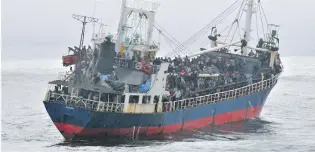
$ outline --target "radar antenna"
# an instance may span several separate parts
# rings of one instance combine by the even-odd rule
[[[82,22],[83,26],[82,27],[81,35],[79,47],[79,52],[80,50],[79,56],[76,62],[75,67],[75,74],[76,72],[75,77],[76,77],[75,79],[75,83],[77,83],[77,81],[82,82],[81,79],[82,81],[81,74],[81,68],[82,52],[81,50],[83,49],[84,37],[86,24],[92,22],[98,22],[98,19],[96,18],[90,17],[79,15],[73,14],[72,17],[77,20],[81,22]]]
[[[79,49],[81,50],[83,46],[84,38],[85,28],[87,23],[94,22],[98,22],[98,19],[96,18],[90,17],[79,15],[73,14],[72,17],[77,20],[81,22],[82,22],[83,26],[82,27],[81,37],[80,40]]]

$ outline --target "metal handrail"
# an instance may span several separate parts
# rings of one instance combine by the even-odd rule
[[[72,75],[73,74],[69,71],[67,72],[61,72],[58,74],[58,78],[56,79],[60,80],[69,81],[71,79]]]
[[[89,99],[81,98],[83,97],[72,96],[64,94],[54,93],[48,93],[46,99],[46,100],[53,101],[64,101],[64,104],[67,105],[81,108],[85,108],[90,109],[96,111],[100,111],[115,112],[119,112],[122,110],[123,104],[123,103],[108,102],[98,101]],[[103,108],[98,108],[100,104],[103,104]],[[120,107],[120,111],[119,109]],[[80,104],[81,103],[83,104]]]
[[[205,95],[192,98],[188,98],[180,100],[165,102],[162,104],[167,105],[171,105],[169,109],[165,108],[164,107],[165,111],[171,111],[180,110],[193,107],[200,105],[210,104],[213,103],[230,99],[233,99],[250,94],[254,92],[258,92],[274,86],[277,82],[277,80],[278,76],[275,76],[268,79],[251,84],[246,86],[231,90]]]
[[[188,98],[180,100],[165,102],[163,104],[163,112],[168,111],[172,111],[185,109],[202,105],[215,103],[226,100],[238,98],[238,97],[248,95],[252,93],[261,91],[274,86],[277,82],[278,75],[262,81],[261,81],[245,86],[231,90],[224,91],[196,97]],[[64,104],[76,107],[84,108],[89,109],[96,111],[117,112],[122,112],[124,104],[123,103],[109,102],[100,101],[85,99],[81,97],[64,94],[54,93],[50,91],[46,95],[45,100],[50,101],[64,101]]]
[[[129,66],[129,61],[126,60],[122,58],[115,56],[114,59],[114,65],[121,67],[129,68],[134,69],[136,69],[136,65],[138,62],[137,61],[133,61],[131,62],[132,64],[133,65]]]

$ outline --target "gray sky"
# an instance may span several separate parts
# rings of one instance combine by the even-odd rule
[[[9,59],[29,59],[30,57],[41,58],[59,58],[62,54],[67,52],[67,47],[70,46],[78,45],[80,36],[81,24],[71,17],[72,13],[92,16],[93,12],[94,0],[2,0],[2,57],[4,60]],[[286,56],[295,55],[315,55],[315,17],[314,0],[262,0],[263,4],[269,23],[280,24],[280,48],[281,54]],[[154,0],[161,4],[156,16],[156,20],[160,25],[174,36],[178,40],[182,42],[202,28],[231,4],[236,0]],[[105,23],[112,26],[107,30],[116,31],[120,13],[120,0],[103,0],[103,2],[97,2],[95,16],[102,19]],[[208,43],[205,37],[194,45],[195,49],[202,47]],[[90,39],[92,30],[91,23],[87,29],[86,42]],[[222,22],[222,27],[219,26],[219,31],[227,26]],[[162,51],[169,49],[165,44]],[[228,19],[227,23],[233,21]]]

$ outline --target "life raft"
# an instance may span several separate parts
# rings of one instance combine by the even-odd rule
[[[75,64],[77,60],[78,57],[79,56],[75,54],[73,55],[62,56],[63,66],[67,66]]]

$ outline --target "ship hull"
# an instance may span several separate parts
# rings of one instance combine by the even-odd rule
[[[220,125],[228,123],[241,121],[247,119],[251,119],[259,117],[265,102],[272,88],[268,89],[245,96],[210,104],[202,105],[185,109],[168,112],[147,114],[118,113],[108,112],[98,112],[86,109],[68,106],[59,102],[53,101],[50,102],[44,101],[45,107],[51,119],[57,128],[66,139],[85,138],[96,138],[112,136],[117,136],[123,138],[133,138],[136,136],[142,138],[160,138],[171,133],[174,133],[204,128],[203,127]]]

